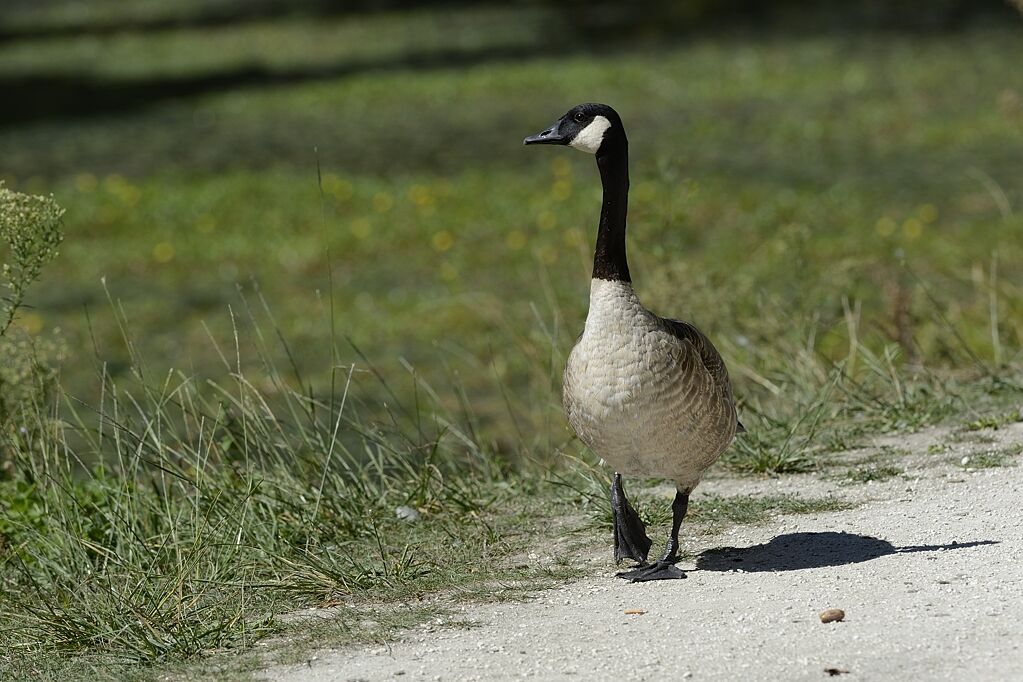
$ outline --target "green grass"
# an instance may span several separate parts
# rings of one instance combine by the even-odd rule
[[[902,476],[906,473],[904,469],[896,466],[880,464],[867,464],[855,468],[851,468],[840,477],[844,482],[855,483],[867,483],[884,481],[893,478]]]
[[[442,13],[431,10],[397,13],[372,13],[333,17],[299,17],[236,23],[212,28],[187,28],[140,32],[117,32],[101,40],[89,33],[42,40],[14,41],[0,49],[0,74],[25,74],[86,73],[91,76],[114,79],[189,77],[238,69],[264,69],[269,72],[289,72],[344,65],[349,67],[407,60],[411,54],[423,58],[438,54],[471,54],[478,51],[520,48],[524,50],[542,48],[544,33],[539,30],[546,22],[558,20],[549,13],[536,8],[513,8],[485,7],[478,9],[457,9]],[[195,48],[206,40],[217,41],[217,50]]]
[[[960,466],[966,469],[981,469],[996,468],[1008,466],[1014,466],[1017,459],[1023,449],[1023,444],[1017,444],[1000,448],[973,452],[959,461]]]
[[[967,431],[977,431],[991,429],[996,430],[1009,424],[1017,422],[1021,420],[1021,413],[1017,410],[1000,414],[988,415],[978,419],[966,423],[963,428]]]
[[[747,432],[722,462],[735,473],[760,475],[819,469],[829,454],[880,431],[901,432],[944,421],[985,425],[1020,397],[1023,330],[1022,93],[1014,85],[1023,50],[1017,26],[941,34],[719,35],[597,53],[557,43],[541,13],[460,9],[448,24],[426,11],[310,23],[302,19],[217,28],[10,42],[0,45],[0,77],[70,77],[108,83],[109,111],[0,127],[4,179],[18,191],[53,192],[66,211],[63,252],[16,322],[24,342],[63,346],[59,401],[31,403],[0,435],[5,470],[0,507],[0,639],[6,676],[149,678],[176,665],[214,665],[214,651],[238,651],[290,628],[279,617],[299,607],[339,603],[344,642],[383,636],[434,611],[379,615],[380,629],[344,628],[374,609],[426,595],[505,599],[574,574],[571,563],[544,568],[517,559],[540,541],[550,518],[593,519],[606,515],[606,475],[573,438],[560,413],[560,370],[583,321],[599,187],[592,159],[561,149],[522,149],[521,140],[579,101],[604,100],[620,109],[629,130],[633,160],[630,257],[638,291],[652,309],[694,321],[713,338],[729,363]],[[841,507],[837,499],[705,498],[692,506],[694,527],[710,530],[784,513],[819,513]],[[212,88],[176,98],[132,101],[129,86],[229,75],[252,67],[296,80]],[[640,495],[643,514],[664,525],[669,504]],[[420,523],[401,523],[393,510],[404,504],[420,510]],[[856,476],[888,475],[881,465]]]
[[[840,467],[838,471],[830,476],[842,484],[861,484],[885,481],[894,478],[904,476],[906,471],[899,463],[903,458],[913,453],[906,449],[889,446],[881,446],[868,456],[851,464],[847,464],[840,461],[831,463],[830,465]],[[933,444],[926,449],[929,454],[939,454],[946,451],[946,447]]]
[[[339,372],[337,403],[291,389],[270,364],[270,374],[250,376],[239,370],[232,385],[203,385],[180,375],[169,375],[157,386],[108,382],[99,407],[67,403],[68,422],[52,422],[41,412],[24,433],[6,435],[3,445],[17,475],[1,483],[0,538],[5,549],[0,616],[7,657],[0,657],[0,667],[12,675],[25,668],[24,657],[62,656],[105,657],[117,671],[192,658],[218,650],[248,647],[272,634],[290,632],[278,617],[298,607],[334,604],[344,608],[337,627],[353,630],[346,639],[366,641],[415,621],[424,609],[384,619],[374,629],[345,625],[345,619],[375,603],[406,602],[455,587],[463,595],[509,596],[574,575],[571,564],[547,567],[513,561],[574,505],[528,477],[516,476],[502,457],[471,439],[472,423],[444,412],[425,394],[414,404],[393,404],[391,424],[362,422],[357,396],[349,394],[350,370]],[[409,524],[394,512],[402,504],[418,509],[420,520]]]
[[[477,409],[496,416],[504,406],[481,376],[497,372],[517,394],[550,377],[549,366],[537,375],[538,358],[560,362],[583,321],[590,246],[599,190],[592,160],[560,150],[521,150],[520,137],[557,115],[569,102],[598,96],[619,105],[631,127],[634,162],[632,252],[639,291],[658,312],[690,318],[712,334],[730,362],[740,395],[759,411],[796,401],[803,413],[825,407],[816,423],[834,423],[835,389],[807,392],[833,379],[831,364],[845,362],[850,376],[888,375],[910,355],[930,368],[967,368],[1004,379],[1020,342],[1020,220],[1010,209],[1020,201],[1017,157],[1023,148],[1012,91],[1004,88],[1019,48],[1014,29],[946,36],[703,40],[652,55],[640,51],[494,63],[466,69],[376,72],[307,84],[212,93],[188,102],[92,120],[40,123],[0,134],[9,170],[22,188],[53,189],[70,214],[62,269],[37,296],[25,323],[32,331],[58,325],[80,360],[92,355],[93,340],[115,376],[129,367],[100,277],[132,319],[143,355],[208,376],[220,371],[202,322],[221,338],[231,333],[226,306],[240,306],[235,285],[258,283],[293,342],[305,350],[296,361],[306,370],[324,365],[331,353],[321,337],[328,316],[392,377],[402,356],[433,382],[445,372],[437,352],[456,363]],[[901,409],[889,415],[891,428],[913,427],[952,414],[942,383],[924,374],[930,395],[889,382]],[[803,439],[764,457],[742,453],[754,471],[803,468]],[[90,362],[68,362],[62,378],[72,392],[87,397],[95,384]],[[790,356],[811,367],[799,376],[786,366]],[[969,82],[970,92],[949,93],[946,81]],[[884,345],[903,341],[897,355],[886,355]],[[324,175],[322,195],[316,183],[317,158]],[[324,301],[333,277],[335,299]]]
[[[697,524],[707,526],[704,532],[718,530],[722,527],[735,524],[750,525],[765,523],[778,515],[817,514],[853,508],[852,504],[839,498],[829,497],[806,497],[787,495],[753,497],[745,496],[709,496],[699,498],[693,506],[692,521]]]

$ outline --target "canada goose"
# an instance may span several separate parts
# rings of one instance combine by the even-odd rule
[[[639,563],[634,570],[617,574],[634,582],[687,577],[676,566],[679,530],[692,492],[704,472],[730,444],[737,431],[741,431],[725,364],[711,342],[691,324],[654,315],[642,305],[633,289],[626,257],[625,236],[629,181],[627,137],[619,115],[608,105],[589,103],[573,107],[551,127],[524,140],[524,144],[564,144],[595,155],[604,190],[590,288],[590,302],[584,330],[569,356],[564,377],[563,401],[568,420],[582,441],[615,470],[611,491],[616,562],[629,558]],[[640,519],[625,495],[621,474],[667,478],[676,484],[672,526],[664,555],[656,563],[646,564],[651,542]]]

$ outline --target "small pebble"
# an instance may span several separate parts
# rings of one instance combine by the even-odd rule
[[[397,519],[412,523],[418,522],[421,517],[419,512],[415,509],[407,505],[403,505],[396,508],[395,511]]]
[[[845,612],[841,609],[833,608],[824,610],[820,614],[820,619],[822,623],[838,622],[843,620],[845,616]]]

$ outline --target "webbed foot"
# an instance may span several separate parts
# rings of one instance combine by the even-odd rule
[[[631,559],[640,564],[645,564],[652,542],[645,532],[645,526],[635,510],[628,501],[623,488],[620,474],[615,473],[611,491],[611,503],[613,515],[614,541],[614,556],[616,562],[620,562],[624,559]]]
[[[655,563],[639,567],[633,570],[617,573],[617,577],[622,578],[634,583],[657,580],[684,579],[688,576],[684,572],[672,563],[662,560],[655,562]]]
[[[687,577],[685,573],[674,565],[677,559],[679,545],[678,538],[679,529],[688,509],[689,494],[688,490],[678,489],[672,506],[673,512],[673,521],[665,553],[657,562],[647,565],[642,560],[640,566],[632,570],[619,573],[616,575],[633,583],[660,580],[683,579]]]

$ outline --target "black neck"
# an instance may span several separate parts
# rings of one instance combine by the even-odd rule
[[[592,277],[600,280],[631,282],[626,256],[625,237],[629,182],[628,167],[628,151],[627,142],[623,140],[613,142],[608,139],[598,152],[596,158],[603,186],[603,199],[594,258]]]

